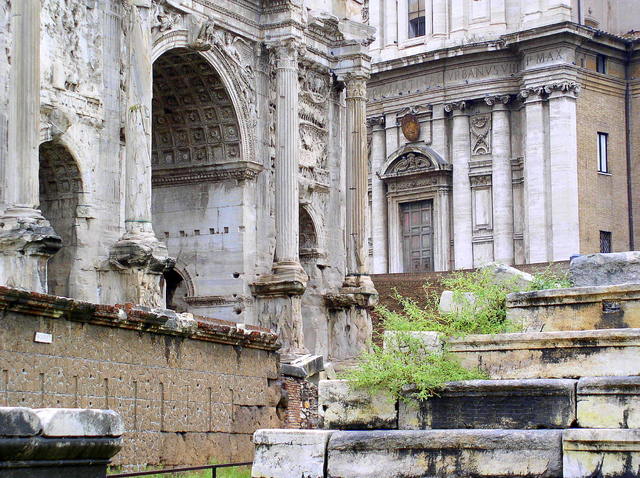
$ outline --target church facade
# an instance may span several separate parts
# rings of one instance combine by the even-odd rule
[[[103,304],[132,303],[266,327],[280,333],[284,354],[312,352],[341,360],[357,354],[371,335],[368,308],[376,294],[368,275],[366,235],[367,173],[365,107],[373,29],[362,22],[359,1],[237,0],[44,0],[1,1],[0,6],[0,153],[3,182],[0,228],[0,284]]]
[[[371,48],[373,64],[368,93],[368,118],[371,168],[370,183],[370,249],[373,273],[442,271],[473,268],[492,261],[520,264],[566,261],[574,254],[633,250],[640,226],[632,213],[640,208],[639,168],[640,112],[638,19],[640,4],[630,1],[411,0],[370,2],[370,23],[378,32]]]

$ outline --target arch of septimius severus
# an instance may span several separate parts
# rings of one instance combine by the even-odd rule
[[[339,359],[355,355],[370,335],[369,307],[376,294],[368,275],[366,235],[367,179],[365,107],[370,61],[367,51],[374,30],[359,22],[361,5],[355,0],[335,2],[196,0],[1,0],[0,5],[0,149],[2,176],[0,247],[0,284],[105,304],[129,302],[269,327],[278,331],[290,352],[310,351]]]

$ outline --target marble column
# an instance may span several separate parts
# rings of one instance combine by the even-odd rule
[[[13,176],[5,182],[5,199],[10,208],[10,215],[38,217],[42,215],[36,209],[39,203],[39,152],[40,120],[40,12],[41,8],[39,0],[23,0],[12,3],[11,23],[13,34],[12,66],[10,72],[9,116],[8,137],[8,155],[5,166],[7,172]]]
[[[309,278],[299,262],[299,103],[298,56],[302,46],[294,38],[278,40],[272,46],[272,54],[275,61],[277,98],[276,103],[276,152],[274,177],[275,199],[276,258],[272,273],[263,275],[252,285],[254,293],[259,299],[260,325],[277,331],[281,338],[282,346],[280,353],[284,362],[290,361],[296,355],[308,353],[304,343],[304,335],[301,302]]]
[[[41,7],[40,0],[21,0],[12,3],[11,18],[12,41],[13,47],[9,83],[9,110],[7,144],[7,156],[4,162],[4,202],[6,207],[0,222],[0,284],[40,292],[47,292],[47,260],[61,248],[61,240],[37,208],[39,204],[39,153],[40,131],[40,17]]]
[[[551,203],[552,255],[549,260],[558,261],[568,260],[572,255],[580,252],[578,173],[576,96],[579,91],[579,85],[569,82],[564,82],[550,86],[553,90],[549,98],[549,147]]]
[[[151,212],[151,153],[152,145],[151,128],[153,72],[151,54],[152,48],[150,19],[151,9],[140,0],[135,0],[128,13],[128,25],[127,38],[128,44],[126,121],[125,126],[126,148],[125,227],[127,235],[153,234]]]
[[[451,152],[453,169],[453,211],[454,257],[455,269],[464,269],[473,268],[472,219],[471,190],[469,176],[470,146],[470,130],[469,117],[466,111],[466,103],[462,102],[452,103],[445,106],[445,111],[452,113],[453,119]]]
[[[494,216],[493,232],[494,254],[495,261],[512,265],[514,260],[513,225],[513,195],[511,161],[511,139],[510,114],[507,104],[511,97],[507,95],[486,98],[486,103],[493,107],[492,116],[492,156],[493,160],[492,171],[492,181]]]
[[[547,204],[546,167],[547,160],[545,138],[547,132],[542,94],[543,89],[524,89],[520,94],[525,101],[525,148],[524,155],[525,159],[524,170],[525,234],[526,262],[531,263],[547,262],[549,258],[548,253],[550,235],[548,227]]]
[[[372,229],[373,255],[372,272],[376,274],[388,273],[387,259],[388,253],[387,237],[386,233],[387,229],[387,202],[385,192],[385,184],[377,175],[384,164],[386,160],[386,150],[385,125],[384,116],[379,116],[369,120],[372,130],[371,150],[370,153],[371,161],[372,207],[375,212],[372,216]]]
[[[277,130],[275,178],[276,259],[274,270],[276,274],[298,283],[303,291],[306,284],[306,276],[299,262],[299,187],[298,183],[299,155],[299,119],[298,112],[299,92],[298,69],[298,44],[293,41],[286,41],[276,48],[276,79],[278,92],[276,109],[277,121]]]
[[[129,0],[125,22],[127,45],[125,123],[125,234],[113,247],[111,253],[111,263],[117,264],[116,271],[119,282],[118,286],[107,289],[117,291],[114,296],[102,298],[105,302],[124,301],[152,307],[165,307],[165,298],[160,283],[162,272],[173,267],[174,261],[169,258],[166,246],[157,239],[152,228],[151,204],[152,199],[151,140],[152,88],[153,83],[151,25],[151,2],[147,0]]]

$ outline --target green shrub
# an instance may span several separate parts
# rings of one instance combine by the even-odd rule
[[[406,332],[399,332],[397,337],[396,346],[385,349],[376,345],[372,345],[372,350],[361,354],[358,367],[345,372],[342,377],[349,380],[354,387],[365,389],[373,393],[380,392],[388,392],[395,398],[406,400],[410,398],[427,398],[437,393],[444,383],[451,381],[479,379],[488,378],[478,370],[468,370],[461,366],[452,355],[445,350],[442,354],[425,351],[423,343]],[[416,390],[408,398],[406,390],[409,385]]]
[[[396,397],[406,398],[402,392],[411,386],[417,398],[426,398],[437,393],[446,382],[486,378],[485,374],[478,370],[468,370],[461,366],[445,348],[442,354],[425,352],[422,342],[405,331],[432,331],[441,333],[446,337],[462,337],[469,334],[493,334],[520,331],[518,327],[506,319],[506,297],[509,293],[521,291],[513,279],[497,283],[489,270],[455,273],[442,281],[444,288],[452,291],[456,309],[448,313],[439,313],[439,296],[425,287],[425,304],[420,304],[395,292],[395,298],[401,307],[399,313],[380,305],[376,310],[381,319],[384,330],[398,331],[395,346],[386,349],[376,346],[361,356],[358,366],[343,375],[356,387],[366,389],[372,392],[385,391]]]

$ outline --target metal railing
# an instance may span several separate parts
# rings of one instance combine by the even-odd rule
[[[185,467],[169,469],[165,469],[150,471],[135,472],[112,474],[107,475],[107,478],[121,478],[141,476],[147,476],[159,474],[179,473],[191,471],[206,470],[211,470],[212,474],[211,473],[212,478],[217,478],[217,470],[221,468],[226,468],[248,466],[252,465],[252,462],[246,462],[244,463],[223,464],[215,465],[209,465],[189,467]]]

